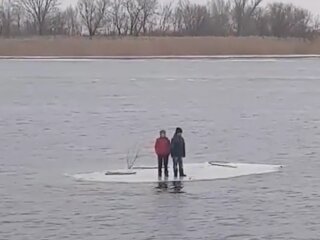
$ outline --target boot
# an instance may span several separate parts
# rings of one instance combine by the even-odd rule
[[[179,173],[180,177],[186,177],[188,175],[185,175],[183,169],[180,169]]]
[[[178,176],[178,170],[176,169],[174,169],[174,177],[177,178]]]

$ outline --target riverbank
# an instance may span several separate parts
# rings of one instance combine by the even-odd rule
[[[0,55],[3,58],[12,58],[45,57],[49,58],[53,57],[62,58],[127,58],[177,58],[181,57],[186,58],[196,58],[200,57],[207,58],[217,57],[248,56],[280,56],[288,55],[292,56],[311,55],[316,55],[320,54],[320,38],[311,42],[298,39],[285,39],[250,37],[176,37],[162,37],[120,38],[96,38],[91,40],[84,38],[70,38],[56,37],[54,38],[7,39],[0,39]]]

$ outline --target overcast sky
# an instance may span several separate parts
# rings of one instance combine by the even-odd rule
[[[299,6],[309,9],[311,11],[316,14],[320,14],[320,0],[264,0],[265,3],[275,2],[275,1],[279,2],[280,1],[288,3],[292,3]],[[77,2],[77,0],[60,0],[62,1],[64,6],[68,5],[71,3],[73,4]],[[191,0],[191,1],[199,3],[207,3],[208,0]],[[163,2],[167,2],[170,0],[159,0]]]

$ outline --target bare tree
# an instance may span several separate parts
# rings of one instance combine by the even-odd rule
[[[22,33],[21,29],[23,24],[23,19],[24,21],[25,14],[24,10],[17,0],[13,2],[13,9],[12,16],[14,20],[16,27],[16,34],[20,35]]]
[[[255,33],[259,36],[265,37],[263,36],[269,36],[270,34],[269,17],[267,12],[262,8],[258,8],[255,13],[252,17],[254,26]]]
[[[3,0],[1,1],[0,2],[0,17],[1,33],[6,36],[10,36],[11,34],[12,21],[13,21],[12,17],[13,13],[13,8],[14,6],[12,1],[10,0]]]
[[[141,30],[141,22],[140,22],[142,11],[142,7],[140,3],[139,5],[139,0],[125,0],[125,4],[126,10],[128,14],[129,20],[129,34],[131,35],[138,36]]]
[[[230,0],[211,0],[211,2],[209,2],[209,9],[212,21],[212,31],[213,35],[222,36],[226,36],[230,34],[231,26],[231,4]]]
[[[291,22],[290,24],[290,16],[292,11],[293,5],[286,5],[282,3],[274,3],[268,5],[269,11],[270,26],[272,35],[278,37],[285,37],[289,36]]]
[[[191,2],[187,0],[183,1],[180,1],[176,9],[175,16],[175,27],[181,35],[181,33],[195,36],[196,35],[204,35],[208,34],[208,30],[210,25],[209,22],[210,16],[208,11],[206,7],[202,5],[189,3]]]
[[[173,2],[168,2],[170,3],[165,4],[160,7],[159,17],[159,21],[158,26],[159,24],[159,29],[160,33],[165,34],[167,34],[172,24],[173,12]]]
[[[74,6],[70,6],[65,10],[65,14],[66,28],[67,34],[73,36],[80,33],[80,25],[78,21],[78,9],[73,7]]]
[[[140,6],[141,10],[141,21],[140,28],[142,28],[143,33],[146,34],[147,32],[147,24],[151,22],[151,18],[154,16],[155,16],[158,5],[158,0],[139,0],[138,2]]]
[[[293,6],[295,5],[289,4],[278,3],[268,4],[271,34],[278,37],[295,37],[308,38],[313,31],[312,22],[312,18],[311,13],[307,10],[300,8]]]
[[[251,0],[249,3],[249,0],[234,0],[233,5],[233,18],[235,25],[237,37],[242,35],[245,34],[245,27],[249,24],[250,19],[253,15],[255,11],[261,3],[264,0]]]
[[[26,13],[31,17],[34,22],[39,35],[43,35],[44,34],[45,26],[46,22],[51,15],[56,11],[59,4],[59,0],[20,0],[20,3]]]
[[[106,17],[106,13],[108,0],[79,0],[78,5],[79,13],[82,21],[85,25],[87,27],[88,31],[90,37],[96,35],[98,28],[101,27],[102,20]]]
[[[50,34],[55,35],[66,35],[68,32],[66,24],[67,24],[67,16],[65,11],[56,11],[55,14],[50,18],[49,30]]]
[[[309,37],[310,40],[314,40],[315,39],[320,38],[320,16],[315,16],[317,17],[311,17],[313,18],[312,20],[311,31]]]
[[[291,36],[295,37],[308,38],[310,34],[312,31],[311,27],[312,25],[312,17],[311,12],[303,8],[295,7],[293,9],[292,17]]]
[[[184,29],[183,20],[183,8],[182,1],[180,0],[177,6],[175,7],[173,15],[173,29],[174,33],[179,35],[183,34]]]
[[[88,29],[88,33],[91,37],[99,33],[107,35],[130,35],[135,36],[153,34],[191,36],[209,35],[220,36],[228,36],[232,34],[239,36],[251,35],[262,36],[295,37],[311,39],[319,35],[319,22],[310,12],[305,9],[297,7],[291,4],[273,3],[266,6],[261,6],[262,0],[209,0],[207,5],[194,3],[190,0],[173,0],[164,4],[159,4],[160,0],[78,0],[78,6],[64,9],[59,8],[59,0],[0,0],[0,35],[7,36],[15,36],[19,34],[29,35],[34,34],[54,34],[73,35],[80,34],[83,26]],[[176,5],[173,1],[178,1]]]
[[[4,24],[3,19],[3,9],[2,2],[0,2],[1,6],[0,4],[0,35],[4,34],[3,33]]]
[[[20,34],[21,21],[23,13],[23,12],[16,0],[0,0],[0,25],[1,33],[6,36],[14,36],[18,34]]]
[[[124,35],[126,35],[128,30],[128,25],[129,21],[127,12],[126,11],[125,4],[124,0],[113,0],[111,3],[110,14],[112,23],[116,31],[119,36]]]

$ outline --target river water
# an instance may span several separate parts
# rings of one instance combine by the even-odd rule
[[[320,59],[256,59],[234,60],[163,60],[31,61],[0,60],[0,240],[68,239],[77,240],[134,239],[209,239],[243,240],[250,239],[320,239]],[[139,164],[154,164],[153,143],[160,129],[165,128],[170,137],[177,126],[183,127],[187,146],[187,162],[226,161],[245,163],[278,164],[285,165],[284,169],[277,173],[258,175],[216,181],[184,183],[182,192],[175,194],[169,190],[159,191],[154,184],[117,184],[80,182],[66,175],[125,167],[127,151],[139,151]]]

